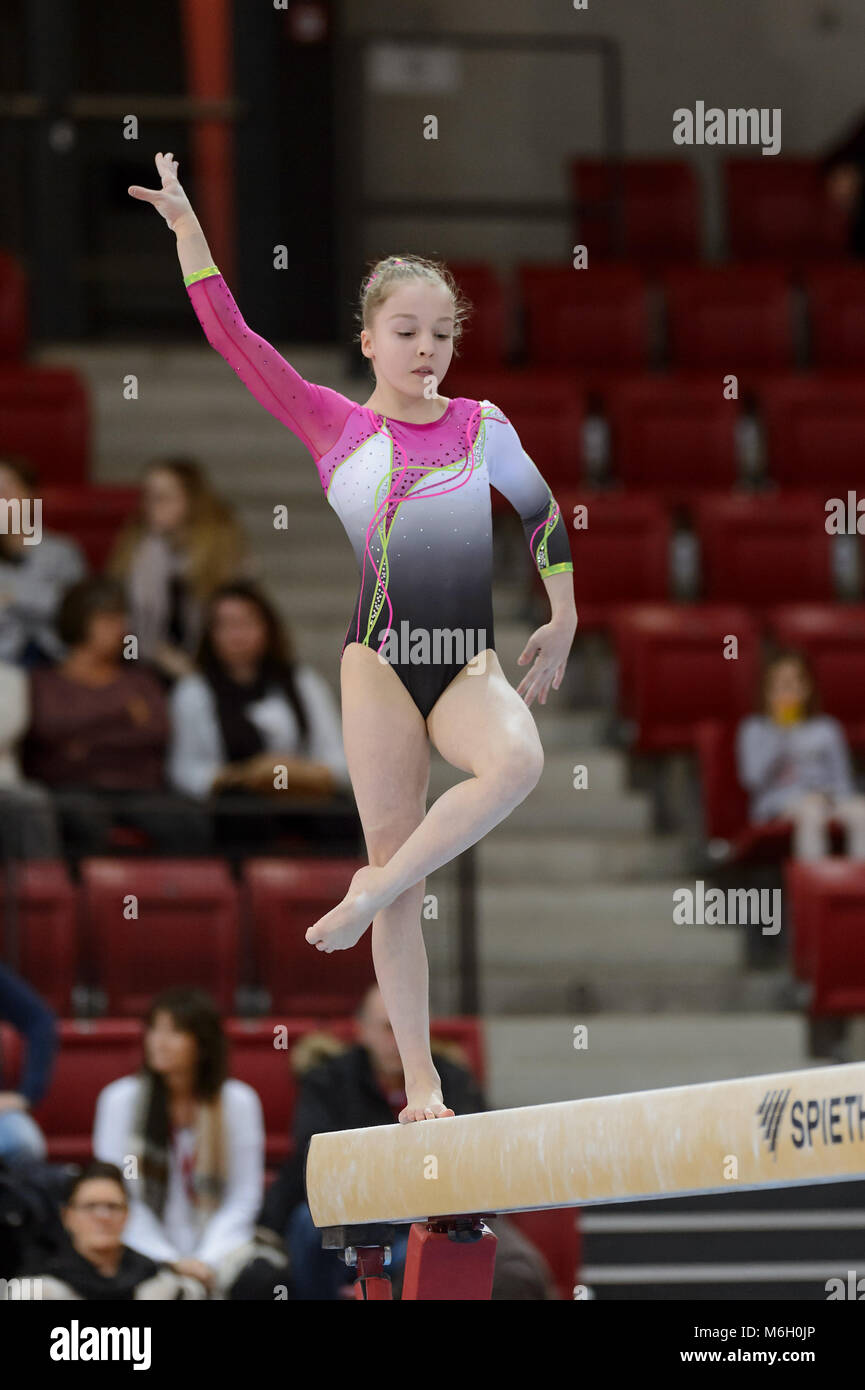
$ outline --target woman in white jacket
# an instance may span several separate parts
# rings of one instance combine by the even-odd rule
[[[218,1012],[209,997],[196,989],[177,988],[165,991],[153,1001],[146,1020],[145,1059],[140,1072],[109,1084],[98,1096],[93,1137],[94,1156],[118,1165],[127,1181],[130,1197],[129,1221],[123,1238],[128,1246],[158,1262],[170,1264],[176,1273],[195,1277],[214,1295],[225,1297],[242,1270],[261,1253],[252,1243],[263,1191],[264,1161],[264,1128],[260,1098],[248,1084],[226,1077],[226,1042]],[[284,1255],[273,1250],[273,1265],[284,1265]],[[286,1282],[275,1271],[274,1283]]]

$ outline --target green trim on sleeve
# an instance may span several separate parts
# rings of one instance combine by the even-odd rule
[[[544,578],[562,572],[573,572],[573,562],[563,562],[538,571],[541,577]]]
[[[220,274],[217,265],[210,265],[210,266],[190,274],[184,277],[184,284],[186,287],[199,280],[211,276]]]

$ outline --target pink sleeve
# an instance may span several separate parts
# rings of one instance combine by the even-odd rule
[[[249,328],[221,274],[203,277],[187,286],[188,295],[209,343],[229,364],[259,402],[302,441],[317,461],[331,449],[340,437],[355,403],[335,390],[308,382],[266,341]]]

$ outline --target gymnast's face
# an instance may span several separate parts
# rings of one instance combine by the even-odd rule
[[[435,394],[448,371],[453,354],[454,307],[449,290],[417,278],[395,288],[373,314],[372,329],[363,329],[361,336],[362,351],[373,363],[378,384],[385,382],[395,391],[405,396],[423,398],[427,372],[436,378]]]

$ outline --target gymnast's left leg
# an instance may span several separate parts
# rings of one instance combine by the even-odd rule
[[[508,682],[494,651],[488,649],[463,668],[438,699],[426,721],[429,738],[444,758],[460,770],[473,774],[449,789],[432,804],[424,818],[383,865],[362,867],[354,876],[346,897],[307,931],[306,938],[320,950],[346,949],[356,943],[376,913],[420,880],[476,842],[511,812],[535,787],[543,769],[543,751],[535,722],[523,699]]]

